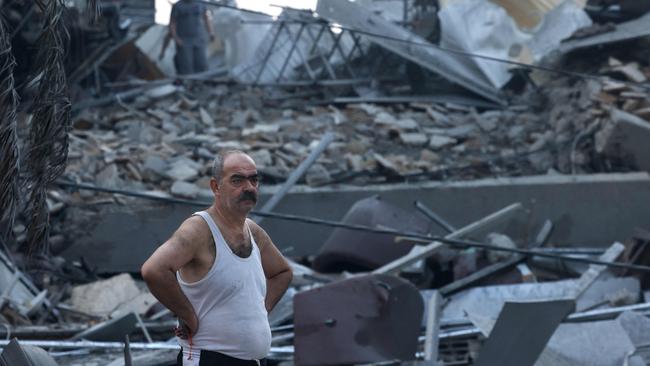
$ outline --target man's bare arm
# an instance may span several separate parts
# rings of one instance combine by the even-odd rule
[[[260,249],[262,264],[267,281],[267,292],[265,301],[265,305],[268,312],[272,310],[283,295],[287,289],[293,277],[292,269],[289,264],[279,251],[265,231],[259,226],[251,220],[248,220],[251,230]]]
[[[160,246],[142,266],[141,273],[151,292],[160,302],[177,316],[189,329],[192,335],[198,328],[198,320],[192,305],[182,291],[176,278],[176,272],[182,267],[194,259],[197,252],[198,245],[200,241],[200,218],[193,217],[186,220],[173,235],[170,239]]]
[[[182,46],[183,43],[180,38],[177,34],[176,24],[176,20],[174,12],[172,10],[172,14],[170,18],[169,27],[169,34],[170,32],[172,38],[178,46]]]
[[[203,15],[204,25],[205,23],[206,30],[210,38],[210,41],[213,41],[215,36],[212,24],[210,12],[206,10]]]

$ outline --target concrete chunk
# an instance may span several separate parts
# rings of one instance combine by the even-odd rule
[[[197,197],[199,193],[200,189],[194,184],[182,181],[175,181],[171,187],[171,193],[176,196],[193,199]]]
[[[175,93],[178,89],[176,86],[169,84],[165,85],[163,85],[149,90],[146,92],[146,96],[147,96],[154,99],[163,98],[171,95]]]
[[[426,144],[429,139],[426,134],[418,133],[404,133],[400,134],[400,139],[405,145],[416,146],[422,146]]]
[[[214,120],[210,115],[204,108],[200,108],[199,110],[200,118],[201,121],[204,125],[209,126],[213,126],[214,124]]]
[[[430,140],[429,143],[429,147],[434,150],[443,148],[452,145],[456,144],[457,140],[456,139],[444,136],[437,135],[433,135]]]
[[[174,163],[170,168],[165,174],[169,178],[173,180],[182,180],[184,181],[193,179],[198,176],[198,170],[193,167],[187,165]]]
[[[631,161],[639,170],[650,171],[650,131],[650,122],[632,114],[616,109],[611,111],[611,122],[596,134],[596,151],[609,157]]]
[[[130,301],[140,295],[140,291],[135,282],[129,274],[122,274],[108,279],[84,285],[77,286],[72,289],[71,297],[70,301],[73,308],[86,313],[101,316],[107,316],[117,308],[120,304]]]

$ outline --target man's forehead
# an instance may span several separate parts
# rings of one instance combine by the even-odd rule
[[[247,172],[256,171],[256,166],[253,160],[248,155],[239,153],[235,153],[229,155],[225,158],[223,168],[224,172],[232,173],[239,172]]]

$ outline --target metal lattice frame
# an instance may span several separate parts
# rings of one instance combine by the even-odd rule
[[[353,79],[357,78],[358,72],[353,69],[352,60],[357,56],[365,56],[361,42],[361,38],[352,31],[345,30],[335,33],[328,22],[315,18],[310,13],[306,19],[302,13],[289,14],[275,21],[269,37],[264,41],[264,50],[257,63],[249,67],[248,71],[252,72],[251,83],[260,85],[268,84],[268,75],[272,75],[273,83],[282,84],[287,82],[292,83],[313,83],[325,81],[341,80],[341,75],[337,75],[337,66],[333,61],[335,57],[339,58],[345,76]],[[347,41],[347,50],[341,45],[344,37]],[[281,62],[277,63],[277,55],[283,55]],[[276,61],[270,62],[275,55]],[[324,44],[328,45],[323,49]]]

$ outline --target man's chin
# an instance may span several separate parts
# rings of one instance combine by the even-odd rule
[[[250,209],[251,209],[256,206],[256,201],[254,200],[243,200],[239,202],[240,206],[246,207]]]

